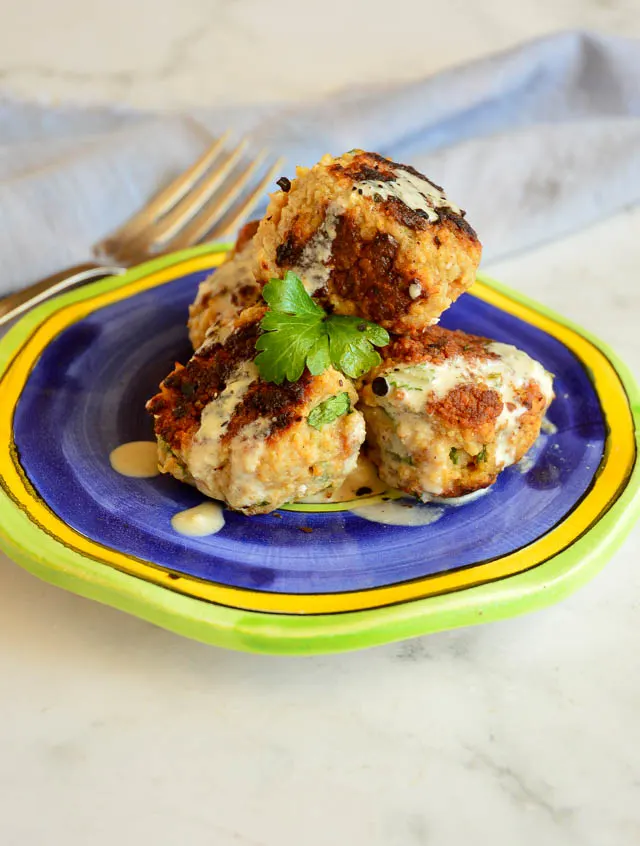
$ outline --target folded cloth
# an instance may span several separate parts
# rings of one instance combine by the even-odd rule
[[[327,151],[336,154],[358,146],[412,164],[445,188],[450,197],[465,208],[485,247],[485,261],[573,231],[640,200],[640,42],[573,31],[539,39],[514,49],[412,83],[385,87],[349,89],[324,100],[308,103],[203,110],[170,116],[113,108],[48,107],[0,99],[0,295],[59,269],[89,259],[91,245],[126,219],[162,185],[191,162],[226,127],[249,133],[256,144],[287,155],[286,173],[292,175],[294,164],[311,164]]]

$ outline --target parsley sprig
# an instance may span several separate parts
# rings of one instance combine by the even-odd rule
[[[390,342],[387,331],[375,323],[357,317],[329,315],[310,297],[299,278],[289,270],[283,279],[271,279],[263,288],[263,296],[269,307],[260,324],[263,331],[256,344],[258,352],[255,362],[261,377],[266,381],[281,384],[286,379],[293,383],[300,378],[306,366],[313,375],[319,375],[331,365],[351,378],[357,378],[382,362],[374,346],[382,347]]]

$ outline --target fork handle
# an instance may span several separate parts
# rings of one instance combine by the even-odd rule
[[[9,322],[34,306],[80,283],[113,275],[119,275],[126,271],[123,267],[98,265],[94,263],[86,263],[66,269],[44,279],[24,289],[18,291],[0,300],[0,327]]]

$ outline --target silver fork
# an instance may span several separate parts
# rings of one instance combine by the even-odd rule
[[[279,158],[270,164],[271,158],[266,150],[251,159],[244,156],[249,143],[245,138],[231,148],[227,147],[230,136],[229,131],[213,143],[196,162],[156,195],[137,213],[124,224],[93,247],[93,252],[100,264],[88,263],[65,270],[0,300],[0,327],[39,303],[74,286],[106,276],[122,274],[129,267],[147,259],[169,252],[193,246],[206,240],[223,239],[238,229],[248,218],[277,172],[282,168],[285,159]]]

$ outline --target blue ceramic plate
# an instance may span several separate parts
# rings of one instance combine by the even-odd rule
[[[554,431],[541,437],[526,465],[507,469],[489,494],[463,507],[447,507],[436,523],[415,527],[381,525],[363,518],[354,510],[280,511],[278,515],[247,517],[226,510],[223,531],[210,537],[186,538],[171,529],[172,516],[203,501],[199,492],[168,477],[133,479],[116,474],[109,463],[110,451],[124,442],[153,439],[152,422],[143,406],[176,361],[185,362],[191,354],[184,321],[198,285],[220,259],[219,252],[156,261],[121,278],[98,283],[45,306],[5,342],[12,450],[1,467],[5,489],[39,533],[128,582],[143,582],[173,598],[223,609],[262,618],[262,633],[278,619],[278,636],[262,634],[254,643],[227,643],[217,627],[196,626],[185,633],[227,645],[275,651],[318,651],[363,645],[404,636],[407,604],[415,611],[456,592],[492,587],[493,604],[503,602],[505,585],[512,594],[516,579],[538,567],[540,579],[535,594],[550,587],[544,564],[564,556],[563,572],[578,573],[584,556],[575,554],[575,544],[630,492],[635,460],[635,428],[627,392],[636,388],[623,380],[601,348],[573,328],[482,280],[443,315],[442,325],[517,345],[555,374],[556,397],[548,416]],[[286,622],[306,616],[358,618],[356,641],[344,640],[344,619],[312,645],[286,633]],[[380,613],[390,614],[383,637],[372,635],[380,628]],[[473,601],[463,622],[472,622],[479,606]],[[613,426],[617,460],[611,460]],[[451,607],[440,611],[444,628]],[[607,548],[611,532],[597,542]],[[408,633],[433,629],[432,622]]]

